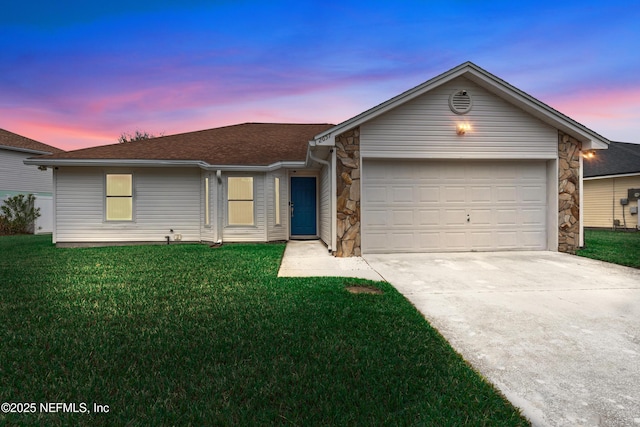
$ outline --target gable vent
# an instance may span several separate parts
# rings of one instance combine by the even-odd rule
[[[464,114],[470,111],[472,106],[472,99],[468,91],[463,89],[464,90],[458,90],[451,94],[449,100],[449,104],[451,111],[457,114]]]

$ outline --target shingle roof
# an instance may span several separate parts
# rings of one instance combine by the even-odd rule
[[[20,135],[11,132],[0,128],[0,146],[11,147],[19,149],[23,149],[37,151],[44,153],[56,153],[63,152],[62,150]]]
[[[103,160],[183,160],[202,161],[212,165],[238,165],[257,166],[270,165],[279,161],[304,161],[306,157],[308,142],[317,134],[333,126],[329,124],[285,124],[263,123],[247,123],[180,134],[159,137],[146,140],[108,145],[71,151],[37,158],[43,161],[50,159]]]
[[[594,157],[584,159],[584,178],[592,177],[614,175],[636,173],[640,173],[640,144],[635,144],[612,141],[607,150],[597,150]]]

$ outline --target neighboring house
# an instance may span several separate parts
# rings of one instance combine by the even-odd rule
[[[636,229],[640,228],[640,220],[638,214],[638,198],[640,194],[640,144],[636,144],[617,142],[611,142],[608,150],[599,152],[595,156],[584,158],[584,226],[596,228],[621,228]]]
[[[337,257],[384,252],[538,250],[573,252],[582,243],[581,203],[582,150],[606,149],[610,141],[468,61],[339,125],[245,124],[127,143],[98,147],[29,159],[26,164],[54,167],[54,192],[56,211],[53,239],[57,244],[78,242],[191,241],[218,242],[271,241],[319,237]]]
[[[28,166],[24,164],[24,160],[35,155],[58,153],[63,151],[56,148],[2,129],[0,129],[0,204],[8,198],[21,194],[34,194],[36,198],[35,205],[40,208],[40,216],[34,225],[34,233],[51,233],[53,229],[52,175],[52,171],[40,170],[34,166]]]

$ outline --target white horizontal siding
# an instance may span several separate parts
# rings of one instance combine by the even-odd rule
[[[61,168],[57,171],[56,188],[56,239],[57,243],[72,242],[95,242],[164,241],[166,236],[181,234],[183,241],[200,241],[200,188],[200,173],[199,169],[141,168],[135,169],[103,170],[96,168]],[[134,222],[106,222],[104,216],[104,177],[106,172],[113,173],[133,173],[134,199]]]
[[[287,184],[287,177],[284,170],[279,170],[272,173],[267,174],[266,183],[266,198],[268,241],[288,240],[288,208],[287,197],[288,193]],[[276,176],[280,181],[280,195],[279,199],[280,203],[280,224],[276,226],[275,187],[275,180]]]
[[[467,79],[461,77],[445,84],[361,126],[360,133],[361,153],[362,157],[381,158],[415,158],[506,159],[524,158],[535,159],[549,159],[557,157],[557,130],[517,108]],[[459,89],[466,89],[472,97],[473,107],[467,114],[459,115],[452,112],[449,107],[449,95]],[[457,135],[456,130],[457,124],[464,122],[470,124],[472,128],[464,135]]]
[[[331,246],[331,196],[330,167],[324,166],[323,167],[320,174],[319,203],[319,237],[329,246]]]
[[[14,192],[19,193],[45,193],[50,194],[52,191],[52,171],[49,169],[45,171],[39,170],[37,166],[27,166],[22,162],[27,158],[36,156],[35,154],[29,153],[23,153],[10,150],[0,149],[0,191]]]
[[[228,226],[227,179],[223,176],[223,197],[220,199],[224,201],[223,211],[224,215],[223,223],[224,225],[223,232],[223,240],[226,242],[261,242],[267,240],[266,229],[266,214],[265,191],[265,173],[232,173],[225,176],[249,177],[253,177],[254,185],[254,226]]]

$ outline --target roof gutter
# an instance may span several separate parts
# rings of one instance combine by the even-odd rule
[[[19,147],[10,146],[4,145],[0,145],[0,149],[4,149],[14,151],[22,152],[31,154],[44,155],[49,155],[54,153],[52,152],[43,151],[31,149]]]
[[[65,166],[77,166],[94,167],[98,166],[107,167],[197,167],[209,171],[227,171],[268,172],[283,168],[298,168],[306,166],[304,161],[281,161],[268,165],[211,165],[203,161],[195,160],[154,160],[132,159],[58,159],[36,158],[30,158],[23,161],[24,165],[32,165],[52,167]]]
[[[605,175],[595,176],[585,177],[582,179],[586,181],[591,180],[597,180],[601,179],[618,178],[627,177],[638,176],[640,175],[640,171],[636,172],[627,173],[619,174],[615,174]]]

